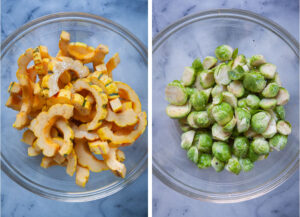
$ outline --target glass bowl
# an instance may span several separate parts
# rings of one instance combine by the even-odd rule
[[[220,203],[228,203],[248,200],[263,195],[277,187],[289,178],[297,169],[299,165],[299,57],[299,44],[289,33],[275,23],[260,16],[247,11],[222,9],[203,12],[186,17],[169,26],[157,35],[153,41],[153,161],[153,173],[168,186],[183,194],[196,199]],[[290,101],[286,106],[287,120],[293,125],[293,131],[288,140],[288,146],[281,152],[272,152],[266,160],[256,162],[253,171],[246,173],[242,172],[237,176],[225,171],[217,173],[212,169],[201,170],[186,157],[186,151],[180,148],[180,138],[181,132],[177,123],[165,114],[167,103],[164,97],[164,90],[166,85],[173,80],[180,79],[185,66],[189,66],[196,57],[204,58],[209,55],[214,55],[214,49],[220,44],[227,44],[239,49],[239,52],[249,56],[256,54],[263,54],[269,62],[276,64],[284,87],[288,89],[291,96]]]
[[[42,45],[47,46],[50,54],[54,57],[58,51],[58,43],[60,34],[63,29],[71,33],[71,41],[78,41],[86,43],[95,47],[100,43],[105,44],[109,47],[110,52],[106,60],[111,57],[114,53],[118,52],[121,60],[120,64],[114,71],[114,78],[127,83],[136,91],[140,98],[144,110],[147,110],[148,105],[147,100],[147,51],[144,45],[133,35],[124,28],[102,17],[81,13],[59,13],[40,18],[29,23],[23,26],[6,39],[2,44],[1,65],[1,141],[1,158],[2,168],[9,177],[22,186],[32,192],[45,197],[58,200],[76,202],[93,200],[105,197],[117,192],[135,180],[145,169],[147,165],[147,131],[131,146],[122,149],[126,155],[126,159],[125,164],[127,168],[127,174],[125,179],[118,178],[109,171],[105,171],[100,173],[91,173],[90,179],[85,188],[78,187],[75,183],[75,176],[71,177],[67,175],[64,167],[54,167],[47,169],[40,168],[41,157],[27,157],[27,146],[21,142],[22,132],[18,131],[12,127],[17,112],[6,107],[5,103],[9,95],[7,89],[10,81],[16,81],[17,62],[18,58],[27,48]]]

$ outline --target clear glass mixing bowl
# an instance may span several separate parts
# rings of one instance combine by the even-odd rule
[[[273,22],[251,12],[238,10],[213,10],[192,15],[184,18],[171,25],[158,34],[153,41],[153,161],[153,170],[155,175],[168,186],[181,193],[196,199],[221,203],[227,203],[248,200],[263,195],[277,187],[289,178],[299,165],[299,43],[285,30]],[[214,49],[220,44],[227,44],[239,49],[239,52],[248,56],[256,54],[263,54],[269,62],[276,64],[283,84],[291,94],[290,102],[286,106],[287,120],[293,125],[293,132],[289,137],[287,147],[281,152],[272,152],[266,160],[256,162],[253,171],[246,173],[241,173],[237,176],[225,171],[217,174],[212,168],[205,170],[199,170],[196,165],[187,159],[186,152],[180,146],[180,136],[181,132],[177,124],[164,113],[167,103],[164,97],[165,86],[171,81],[180,78],[185,66],[189,66],[196,57],[203,58],[208,55],[214,55]]]
[[[120,65],[114,70],[114,79],[128,83],[136,91],[140,98],[142,104],[143,110],[147,110],[148,105],[147,94],[147,51],[143,44],[133,35],[125,29],[109,20],[97,16],[81,13],[60,13],[43,17],[33,21],[23,26],[6,39],[2,44],[1,63],[1,158],[2,168],[9,177],[28,190],[45,197],[65,201],[72,201],[72,202],[93,200],[105,197],[117,192],[136,179],[145,169],[147,165],[147,131],[131,146],[122,149],[126,155],[126,159],[125,164],[127,168],[127,174],[125,179],[121,179],[114,176],[110,171],[106,171],[99,173],[91,173],[89,181],[85,188],[78,187],[75,183],[75,176],[71,177],[67,175],[64,167],[53,167],[48,169],[44,169],[40,167],[41,156],[37,157],[27,157],[27,146],[21,142],[22,132],[18,131],[12,127],[15,118],[16,112],[6,107],[5,103],[9,95],[7,89],[10,81],[16,81],[17,59],[27,48],[42,45],[47,46],[50,54],[55,56],[58,51],[58,42],[61,30],[65,30],[71,33],[71,41],[78,41],[86,43],[93,46],[97,46],[100,43],[108,45],[110,52],[107,59],[117,52],[119,53],[121,61]]]

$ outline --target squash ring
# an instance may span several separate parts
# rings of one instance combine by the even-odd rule
[[[99,137],[97,133],[95,132],[89,132],[87,129],[87,128],[86,124],[83,124],[78,127],[78,126],[71,122],[71,125],[70,125],[74,133],[75,140],[76,139],[87,139],[89,141],[94,141],[99,139]]]
[[[56,152],[59,148],[59,145],[52,140],[50,133],[51,128],[55,123],[57,119],[57,117],[62,117],[66,119],[69,119],[73,114],[73,108],[75,108],[71,105],[65,104],[56,104],[49,108],[48,112],[41,112],[36,118],[32,120],[30,124],[29,129],[32,130],[37,138],[36,143],[38,147],[42,150],[44,155],[50,157],[54,156]]]
[[[64,137],[64,142],[62,146],[61,144],[59,151],[58,151],[61,156],[62,156],[70,154],[73,148],[74,133],[72,129],[69,125],[67,120],[61,118],[56,121],[54,126],[62,133],[63,133]]]
[[[62,31],[60,36],[59,45],[59,50],[60,48],[58,56],[68,56],[68,47],[70,40],[70,34],[68,32],[64,31]]]
[[[77,163],[77,156],[74,150],[74,148],[71,153],[67,156],[67,161],[68,161],[67,165],[66,172],[68,175],[73,176],[74,172],[76,171]]]
[[[109,122],[114,122],[117,126],[122,127],[131,126],[137,123],[138,121],[137,114],[131,109],[125,110],[119,113],[117,113],[113,112],[109,107],[108,110],[108,114],[105,120]]]
[[[88,181],[89,177],[89,170],[88,168],[82,167],[78,165],[76,171],[76,184],[82,187],[86,187],[85,186]]]
[[[117,176],[124,178],[126,174],[126,168],[124,164],[117,160],[117,148],[110,148],[108,153],[105,155],[103,155],[104,160],[109,169]]]

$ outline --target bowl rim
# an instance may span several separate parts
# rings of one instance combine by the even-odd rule
[[[147,167],[148,157],[148,149],[136,167],[132,169],[125,179],[117,180],[106,187],[82,192],[64,192],[43,186],[31,181],[31,180],[24,176],[12,167],[1,151],[1,157],[0,166],[7,176],[15,182],[27,190],[40,196],[50,199],[66,202],[86,202],[104,198],[118,192],[132,183],[144,172]],[[1,44],[1,59],[9,49],[12,42],[23,36],[25,34],[33,27],[37,28],[41,25],[62,20],[76,20],[85,22],[96,23],[103,26],[121,36],[137,50],[143,59],[146,65],[148,65],[148,54],[146,46],[132,33],[129,30],[115,22],[100,16],[92,14],[79,12],[60,12],[43,16],[33,20],[21,26],[8,36]],[[0,141],[0,150],[2,145]],[[0,107],[0,113],[2,113]],[[1,139],[1,132],[0,137]]]
[[[228,194],[222,194],[207,192],[203,190],[195,189],[189,186],[187,186],[179,180],[173,177],[166,171],[160,167],[154,156],[152,160],[153,174],[166,185],[172,189],[182,194],[191,198],[203,201],[218,203],[233,203],[245,201],[259,197],[273,190],[282,184],[297,171],[299,164],[299,150],[297,156],[291,162],[280,174],[276,179],[270,180],[255,188],[241,192],[236,192]],[[235,9],[214,9],[212,10],[208,10],[192,14],[184,17],[178,20],[161,30],[154,38],[152,42],[153,49],[152,50],[152,56],[163,42],[169,38],[174,33],[186,26],[192,23],[207,19],[224,17],[229,18],[242,18],[262,26],[270,30],[286,42],[295,53],[299,61],[299,43],[291,34],[278,24],[271,20],[262,16],[247,10]],[[192,190],[197,190],[197,193],[193,192]]]

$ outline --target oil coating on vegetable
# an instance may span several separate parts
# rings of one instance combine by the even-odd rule
[[[286,119],[286,113],[284,105],[288,103],[290,99],[289,93],[280,80],[276,65],[269,63],[263,55],[258,54],[248,58],[239,52],[238,48],[234,49],[228,45],[220,45],[215,50],[216,57],[210,56],[205,57],[202,63],[200,58],[195,59],[190,67],[185,67],[181,80],[175,80],[169,83],[166,89],[166,99],[170,103],[165,111],[170,118],[179,119],[179,125],[183,132],[181,136],[181,147],[187,151],[187,157],[201,169],[212,167],[217,172],[225,170],[237,175],[241,172],[248,172],[254,169],[254,161],[266,159],[273,149],[279,151],[285,148],[288,143],[288,137],[292,132],[292,126]]]

